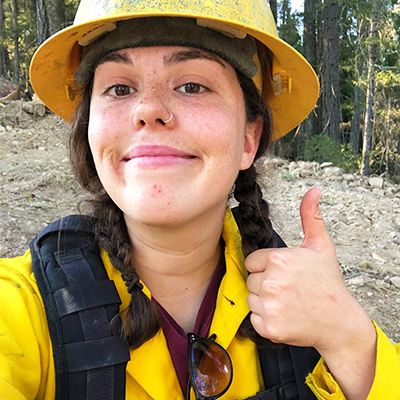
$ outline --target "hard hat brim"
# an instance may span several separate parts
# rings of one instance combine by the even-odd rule
[[[182,17],[181,13],[172,14],[169,10],[168,14],[151,12],[132,15],[117,15],[71,26],[57,33],[48,39],[39,47],[32,60],[30,68],[30,80],[34,91],[47,107],[66,121],[71,122],[77,107],[81,100],[81,93],[77,90],[74,78],[74,73],[80,61],[80,47],[78,43],[86,34],[107,23],[124,19],[161,16]],[[276,36],[246,25],[220,18],[211,18],[210,16],[192,15],[185,14],[184,17],[203,18],[219,22],[237,29],[250,35],[266,46],[273,54],[274,58],[291,79],[291,90],[276,95],[270,90],[263,90],[263,96],[267,101],[272,114],[274,128],[273,141],[284,135],[300,124],[306,118],[313,108],[318,98],[319,90],[318,79],[313,69],[300,53]]]

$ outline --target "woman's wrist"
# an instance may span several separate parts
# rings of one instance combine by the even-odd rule
[[[331,345],[324,348],[317,349],[326,363],[330,372],[339,385],[347,400],[364,400],[366,399],[374,381],[376,361],[376,348],[377,336],[375,327],[367,315],[357,303],[359,310],[357,313],[348,313],[352,318],[352,322],[348,325],[342,325],[338,330],[336,336],[336,340],[331,341]]]

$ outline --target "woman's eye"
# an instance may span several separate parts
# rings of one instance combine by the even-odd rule
[[[203,86],[199,84],[190,82],[191,83],[187,83],[181,86],[177,89],[178,91],[183,92],[189,94],[197,94],[202,92],[206,90],[207,89]]]
[[[107,92],[109,94],[116,97],[121,97],[126,96],[134,92],[134,89],[127,85],[120,84],[112,86]]]

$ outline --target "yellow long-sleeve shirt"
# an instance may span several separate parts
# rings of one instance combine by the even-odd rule
[[[51,344],[43,302],[33,274],[30,252],[26,252],[25,256],[0,260],[0,397],[13,400],[26,399],[54,399],[55,389],[55,374]],[[236,399],[244,399],[264,389],[256,345],[249,340],[240,340],[236,338],[236,333],[244,317],[248,314],[246,278],[247,274],[241,249],[240,236],[232,214],[228,211],[224,222],[223,237],[225,244],[226,273],[221,283],[218,294],[216,308],[210,331],[216,334],[219,342],[228,352],[234,365],[235,373],[231,387],[221,400]],[[184,400],[163,332],[161,330],[155,337],[131,353],[131,361],[127,364],[126,399]],[[388,338],[377,327],[377,361],[375,379],[367,400],[400,400],[400,345],[392,345]],[[311,375],[307,377],[307,383],[318,399],[346,399],[321,358]],[[120,274],[111,264],[106,253],[102,251],[102,257],[109,277],[114,281],[122,301],[121,310],[126,308],[129,302],[129,295]],[[144,287],[145,293],[150,296],[149,291]]]

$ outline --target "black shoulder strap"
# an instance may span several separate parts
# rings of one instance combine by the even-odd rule
[[[53,349],[56,374],[56,400],[121,400],[125,398],[126,365],[130,358],[129,346],[110,334],[109,323],[118,313],[121,302],[114,283],[109,279],[100,256],[99,248],[92,234],[93,222],[91,218],[77,215],[64,218],[49,225],[30,243],[32,258],[33,270],[44,302]]]
[[[250,400],[315,400],[316,398],[305,382],[307,375],[312,372],[320,357],[319,353],[313,348],[306,348],[284,345],[273,345],[263,348],[259,348],[259,352],[261,368],[264,380],[265,391],[259,393]]]

